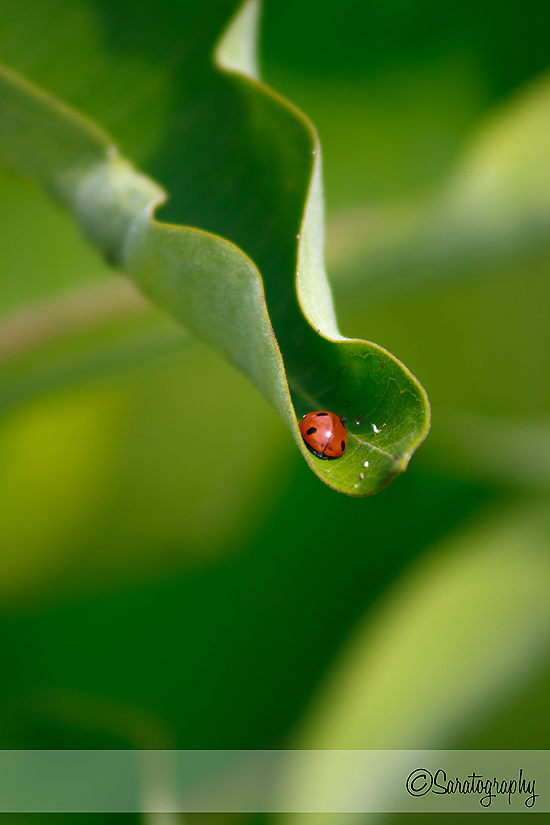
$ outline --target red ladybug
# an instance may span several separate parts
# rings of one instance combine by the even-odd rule
[[[300,431],[306,445],[311,452],[318,457],[325,460],[339,458],[345,453],[347,442],[347,436],[345,428],[339,417],[333,413],[321,411],[307,413],[299,423]]]

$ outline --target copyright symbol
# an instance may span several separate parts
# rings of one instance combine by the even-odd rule
[[[433,784],[433,776],[428,770],[419,768],[412,771],[406,782],[406,788],[409,794],[417,797],[422,796],[429,792]]]

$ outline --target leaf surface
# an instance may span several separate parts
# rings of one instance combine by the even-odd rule
[[[87,237],[101,249],[105,258],[131,276],[146,295],[215,347],[251,379],[284,419],[309,465],[326,484],[351,496],[374,494],[406,468],[410,457],[427,432],[430,417],[424,390],[402,364],[375,344],[343,338],[339,333],[323,263],[323,215],[320,150],[314,129],[299,111],[255,79],[256,3],[244,5],[216,47],[220,19],[227,20],[230,3],[213,4],[217,14],[196,13],[184,32],[184,42],[195,44],[194,51],[171,55],[175,80],[186,70],[185,96],[175,104],[177,116],[166,124],[158,150],[139,173],[98,125],[11,70],[2,70],[0,83],[1,119],[0,156],[13,169],[36,180],[72,211]],[[297,429],[300,416],[317,409],[334,412],[346,420],[349,447],[344,457],[331,461],[320,460],[308,452]],[[156,51],[150,8],[136,16],[127,36],[134,50]],[[120,23],[121,7],[113,3],[106,29],[112,33]],[[155,19],[158,28],[168,25],[161,9]],[[208,59],[215,46],[216,67]]]

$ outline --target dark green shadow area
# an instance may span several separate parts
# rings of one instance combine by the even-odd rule
[[[442,3],[438,0],[421,0],[410,4],[394,0],[381,4],[370,1],[344,0],[335,7],[331,0],[319,0],[315,4],[315,16],[307,4],[266,0],[265,5],[263,41],[265,60],[280,60],[280,41],[285,41],[284,63],[297,74],[306,72],[327,78],[338,77],[344,81],[391,66],[402,70],[457,50],[470,51],[481,57],[492,100],[496,100],[528,78],[546,68],[548,61],[547,35],[548,21],[548,7],[544,0],[517,0],[500,5],[498,15],[491,0],[466,0],[459,5]],[[309,39],[302,36],[305,29],[310,33]]]
[[[386,586],[424,548],[448,532],[495,495],[487,488],[410,472],[383,496],[359,502],[332,494],[312,477],[305,466],[297,461],[289,484],[252,542],[212,568],[20,615],[4,616],[0,623],[7,674],[3,688],[6,704],[21,706],[26,747],[114,747],[113,738],[56,720],[39,719],[24,707],[26,695],[31,704],[42,694],[60,690],[106,698],[121,704],[141,708],[164,722],[178,748],[248,748],[281,747],[302,712],[313,690],[350,630]],[[14,711],[13,741],[17,741],[17,715]]]
[[[530,823],[534,825],[547,825],[550,821],[550,814],[546,813],[517,812],[503,813],[479,812],[481,813],[451,813],[441,814],[435,813],[413,814],[399,814],[387,819],[388,825],[507,825],[526,825]]]
[[[137,825],[142,821],[139,814],[129,813],[81,813],[0,813],[0,825]]]
[[[550,813],[488,813],[453,813],[445,814],[429,813],[417,814],[411,813],[398,815],[384,820],[387,825],[530,825],[547,825],[550,821]],[[139,815],[133,814],[0,814],[0,825],[135,825],[141,821]],[[271,815],[259,818],[253,815],[223,814],[195,814],[186,814],[186,821],[193,825],[234,825],[238,822],[248,825],[274,825],[278,823],[284,824],[286,815]],[[341,821],[345,825],[347,818],[350,824],[357,823],[356,815],[341,815]],[[303,813],[302,818],[303,825],[308,825],[309,816]],[[364,825],[370,825],[369,818],[365,814]],[[316,814],[316,821],[320,821],[320,816]]]

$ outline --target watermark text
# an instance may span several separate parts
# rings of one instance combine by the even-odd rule
[[[478,795],[480,805],[487,809],[498,796],[507,796],[511,806],[513,797],[523,801],[526,808],[533,808],[539,795],[535,790],[535,779],[526,779],[523,773],[523,768],[519,770],[517,779],[488,777],[473,772],[464,778],[448,778],[445,770],[440,768],[433,773],[423,768],[418,768],[411,772],[406,781],[406,789],[410,795],[418,797],[423,796],[430,792],[437,795],[461,794],[466,795]]]

